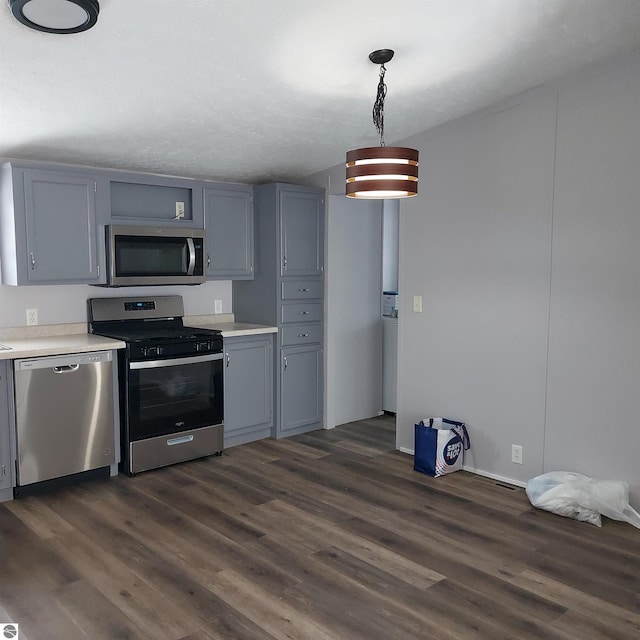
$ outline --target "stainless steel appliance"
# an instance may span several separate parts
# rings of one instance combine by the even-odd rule
[[[106,229],[107,251],[107,286],[171,285],[178,284],[193,285],[205,282],[204,249],[204,230],[169,227],[145,227],[121,225],[108,225]]]
[[[88,300],[89,332],[123,340],[128,346],[119,352],[118,361],[121,418],[122,467],[130,474],[187,460],[219,453],[223,450],[223,341],[219,331],[188,327],[183,324],[184,309],[181,296],[144,296],[135,298],[96,298]]]
[[[14,368],[17,432],[17,484],[21,486],[116,464],[116,431],[114,421],[114,401],[111,351],[15,360]]]

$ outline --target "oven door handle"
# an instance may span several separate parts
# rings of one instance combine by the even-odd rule
[[[219,360],[223,359],[223,353],[219,353],[206,355],[189,357],[181,357],[159,360],[136,362],[131,362],[129,366],[131,370],[156,368],[178,366]]]

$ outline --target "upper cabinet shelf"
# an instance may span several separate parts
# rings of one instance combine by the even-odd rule
[[[174,225],[204,228],[204,217],[201,184],[193,180],[141,174],[128,174],[125,176],[117,175],[109,177],[109,214],[110,222],[121,224]]]

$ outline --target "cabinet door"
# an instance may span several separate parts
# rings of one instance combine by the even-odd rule
[[[95,209],[96,183],[91,176],[54,171],[24,170],[24,194],[25,198],[27,279],[29,283],[45,283],[50,282],[71,283],[94,282],[98,281],[96,248]]]
[[[0,361],[0,490],[12,487],[11,462],[9,407],[9,394],[8,378],[9,372],[8,361]]]
[[[273,390],[272,384],[273,370],[272,337],[225,339],[225,396],[224,418],[225,448],[269,435],[272,426]]]
[[[295,276],[306,276],[321,275],[323,271],[323,257],[324,247],[323,234],[324,206],[322,197],[316,193],[306,193],[302,191],[292,191],[282,190],[279,195],[281,255],[280,273],[282,277]]]
[[[248,186],[239,188],[208,187],[204,189],[205,227],[208,264],[206,274],[208,279],[249,279],[253,277],[253,205],[252,188]]]
[[[280,422],[278,431],[285,435],[287,431],[294,430],[321,421],[323,412],[322,401],[322,387],[323,353],[321,345],[309,345],[311,346],[285,348],[281,350]]]

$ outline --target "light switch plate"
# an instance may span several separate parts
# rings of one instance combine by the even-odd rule
[[[214,313],[217,314],[221,314],[223,313],[222,300],[214,300]]]
[[[413,295],[413,311],[419,313],[423,312],[422,311],[422,296],[417,295]]]

